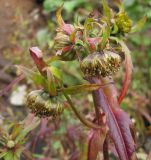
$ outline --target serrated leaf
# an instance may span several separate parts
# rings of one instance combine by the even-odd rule
[[[131,32],[132,33],[134,33],[140,31],[143,27],[146,22],[147,18],[147,16],[145,16],[141,19],[132,27]]]

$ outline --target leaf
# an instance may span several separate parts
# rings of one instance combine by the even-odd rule
[[[13,126],[11,134],[12,140],[16,140],[15,139],[19,133],[20,133],[22,129],[22,125],[18,123],[19,124],[16,124]]]
[[[56,13],[56,18],[59,26],[61,26],[65,25],[65,23],[61,15],[62,10],[63,6],[63,5],[62,3],[61,7],[59,7]]]
[[[62,10],[63,6],[63,3],[62,6],[57,10],[56,14],[56,18],[59,26],[69,35],[73,32],[73,26],[70,24],[66,24],[63,19],[61,15]]]
[[[66,88],[62,89],[66,94],[74,94],[86,92],[90,92],[98,89],[102,87],[107,87],[105,86],[112,84],[110,83],[102,85],[98,84],[88,84],[78,85]]]
[[[125,63],[124,61],[125,69],[125,75],[123,85],[119,95],[118,101],[120,102],[118,103],[121,103],[127,92],[130,84],[131,83],[132,75],[133,66],[131,57],[130,52],[128,48],[125,44],[124,42],[120,41],[119,42],[121,45],[122,46],[122,50],[125,54]]]
[[[109,25],[105,24],[107,25],[103,26],[102,31],[103,31],[102,38],[100,45],[101,49],[104,49],[107,43],[110,36],[110,29]]]
[[[94,102],[97,107],[101,107],[106,116],[107,122],[109,128],[110,134],[116,149],[120,160],[130,160],[135,150],[134,141],[131,134],[128,133],[130,133],[130,129],[129,127],[127,132],[127,125],[126,125],[121,126],[124,122],[120,122],[118,118],[116,116],[114,110],[111,106],[111,102],[109,101],[108,100],[102,89],[100,89],[98,90],[93,92]],[[130,145],[130,149],[128,148],[127,148],[129,140],[133,140],[132,141],[129,145]],[[97,79],[93,79],[92,82],[98,83],[99,80]],[[116,103],[115,103],[112,105],[116,104],[118,105],[118,102],[116,98],[115,100]],[[126,119],[125,117],[125,119],[127,122],[125,122],[127,124],[128,121],[129,124],[129,119]],[[118,108],[119,108],[119,106],[114,106]],[[133,150],[130,150],[131,148]],[[125,130],[125,134],[124,132]],[[134,158],[133,160],[135,160]]]
[[[106,0],[102,0],[103,10],[104,14],[108,19],[109,21],[111,19],[111,15],[110,8],[107,3]]]
[[[47,72],[47,76],[48,80],[47,82],[47,86],[46,87],[48,88],[46,88],[50,94],[50,95],[55,96],[57,94],[56,87],[56,82],[54,77],[51,72],[50,67],[48,67],[46,68]]]
[[[8,85],[1,90],[0,91],[0,97],[8,92],[14,85],[18,83],[25,78],[23,74],[19,74],[21,75],[17,75],[19,76],[16,78]]]
[[[131,32],[132,33],[134,33],[140,31],[143,27],[146,22],[147,18],[147,16],[145,16],[141,19],[132,27]]]
[[[86,160],[96,160],[98,156],[99,151],[103,151],[103,145],[105,140],[106,134],[100,132],[102,131],[99,130],[93,130],[89,133],[88,142],[88,157],[87,155],[88,159]]]
[[[32,70],[27,68],[23,66],[17,66],[17,67],[25,76],[31,80],[36,84],[38,85],[42,85],[43,86],[46,82],[45,78],[41,75],[39,75],[41,74],[34,71],[32,71]]]
[[[0,153],[0,158],[6,157],[4,156],[6,155],[8,151],[2,151],[4,152]]]
[[[51,66],[50,69],[51,72],[53,76],[54,76],[60,80],[62,80],[62,73],[57,67],[53,66]]]
[[[46,64],[43,59],[43,55],[41,50],[37,47],[32,47],[29,49],[30,53],[30,54],[34,61],[40,73],[44,76],[46,75],[46,71],[44,70],[47,65]]]
[[[11,160],[13,156],[13,152],[11,151],[7,151],[6,155],[4,156],[4,160]]]
[[[36,117],[34,117],[34,116],[30,114],[31,115],[28,115],[26,119],[23,121],[23,126],[24,124],[23,128],[20,133],[16,138],[15,142],[17,143],[21,142],[19,143],[24,143],[24,141],[23,141],[29,132],[36,128],[40,123],[40,119]]]
[[[116,109],[115,111],[114,109],[114,114],[118,123],[120,130],[121,130],[124,141],[127,148],[128,155],[131,155],[128,157],[134,157],[135,147],[134,138],[133,140],[132,134],[130,129],[131,125],[132,127],[133,125],[128,115],[124,111],[120,109]]]

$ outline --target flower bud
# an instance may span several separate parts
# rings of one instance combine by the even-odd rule
[[[130,32],[132,25],[132,21],[131,20],[126,13],[127,12],[122,11],[124,12],[120,12],[119,15],[118,13],[115,19],[116,23],[118,27],[121,32],[126,33]]]
[[[113,52],[109,51],[105,51],[103,52],[96,52],[87,56],[88,57],[84,58],[81,64],[81,69],[86,77],[88,77],[97,76],[97,77],[101,76],[105,77],[111,75],[119,70],[121,62],[121,56]]]
[[[54,118],[57,116],[61,115],[64,109],[64,104],[63,106],[64,101],[63,97],[59,95],[58,96],[50,97],[50,95],[46,92],[43,90],[35,90],[37,91],[33,91],[29,93],[27,97],[26,104],[29,109],[31,109],[31,112],[35,114],[36,116],[41,117],[48,117],[52,116]]]
[[[70,45],[71,44],[69,40],[69,36],[62,32],[58,32],[55,38],[54,49],[58,51],[59,50],[60,50],[66,46]]]
[[[15,146],[15,142],[11,140],[10,139],[7,143],[7,147],[11,149],[12,148]]]
[[[64,31],[59,28],[57,31],[57,34],[55,38],[54,45],[54,49],[56,50],[57,54],[57,56],[60,56],[62,60],[67,61],[75,60],[76,58],[76,52],[73,48],[73,44],[71,40],[70,39],[70,35],[66,34]]]

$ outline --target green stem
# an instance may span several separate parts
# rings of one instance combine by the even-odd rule
[[[86,119],[85,118],[83,114],[78,111],[72,102],[69,96],[64,92],[63,93],[71,107],[71,108],[79,119],[83,124],[90,128],[99,129],[101,129],[101,127],[96,124],[95,124],[90,121]]]

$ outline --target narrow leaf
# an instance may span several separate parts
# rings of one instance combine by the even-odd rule
[[[47,89],[50,94],[50,95],[55,96],[57,94],[56,90],[56,86],[55,79],[51,72],[50,67],[48,67],[46,68],[47,72],[47,79],[48,77],[47,85]]]
[[[58,24],[66,33],[70,35],[73,31],[73,26],[70,24],[66,24],[63,19],[61,15],[62,10],[63,6],[63,5],[57,10],[56,15],[56,17]]]
[[[141,19],[132,27],[131,32],[132,33],[134,33],[140,31],[143,27],[146,22],[147,18],[147,16],[145,16]]]
[[[57,10],[56,14],[56,18],[59,26],[61,26],[65,25],[65,23],[61,15],[62,10],[63,6],[63,5]]]
[[[36,116],[35,118],[32,114],[28,115],[27,117],[23,122],[23,128],[20,133],[16,138],[15,142],[18,143],[18,142],[22,142],[29,132],[36,128],[40,123],[40,118],[39,120]]]
[[[111,19],[111,15],[110,8],[108,5],[106,0],[102,0],[103,10],[105,16],[109,19]]]
[[[103,31],[102,38],[100,45],[101,49],[104,49],[108,41],[108,39],[110,36],[110,27],[106,24],[107,25],[103,26],[102,31]]]
[[[125,112],[120,109],[116,109],[115,111],[114,109],[114,114],[116,118],[116,119],[118,122],[118,124],[122,133],[123,138],[127,149],[128,154],[130,158],[131,159],[135,157],[134,154],[135,156],[135,145],[134,140],[132,136],[132,134],[130,128],[133,125],[129,117]]]
[[[125,75],[123,85],[119,95],[118,101],[120,102],[118,103],[121,103],[127,92],[130,84],[131,83],[132,75],[133,66],[131,57],[130,52],[128,48],[125,44],[124,42],[120,41],[118,42],[121,44],[122,48],[122,50],[125,54],[125,61],[124,66],[125,64]]]
[[[17,78],[16,78],[8,85],[1,90],[0,91],[0,97],[6,94],[14,85],[18,83],[25,78],[23,74],[19,74],[21,75],[17,76]]]
[[[103,84],[105,85],[95,84],[88,84],[78,85],[66,88],[62,89],[66,94],[74,94],[86,92],[90,92],[98,89],[102,87],[106,87],[108,85],[112,84],[112,81],[111,83]]]

